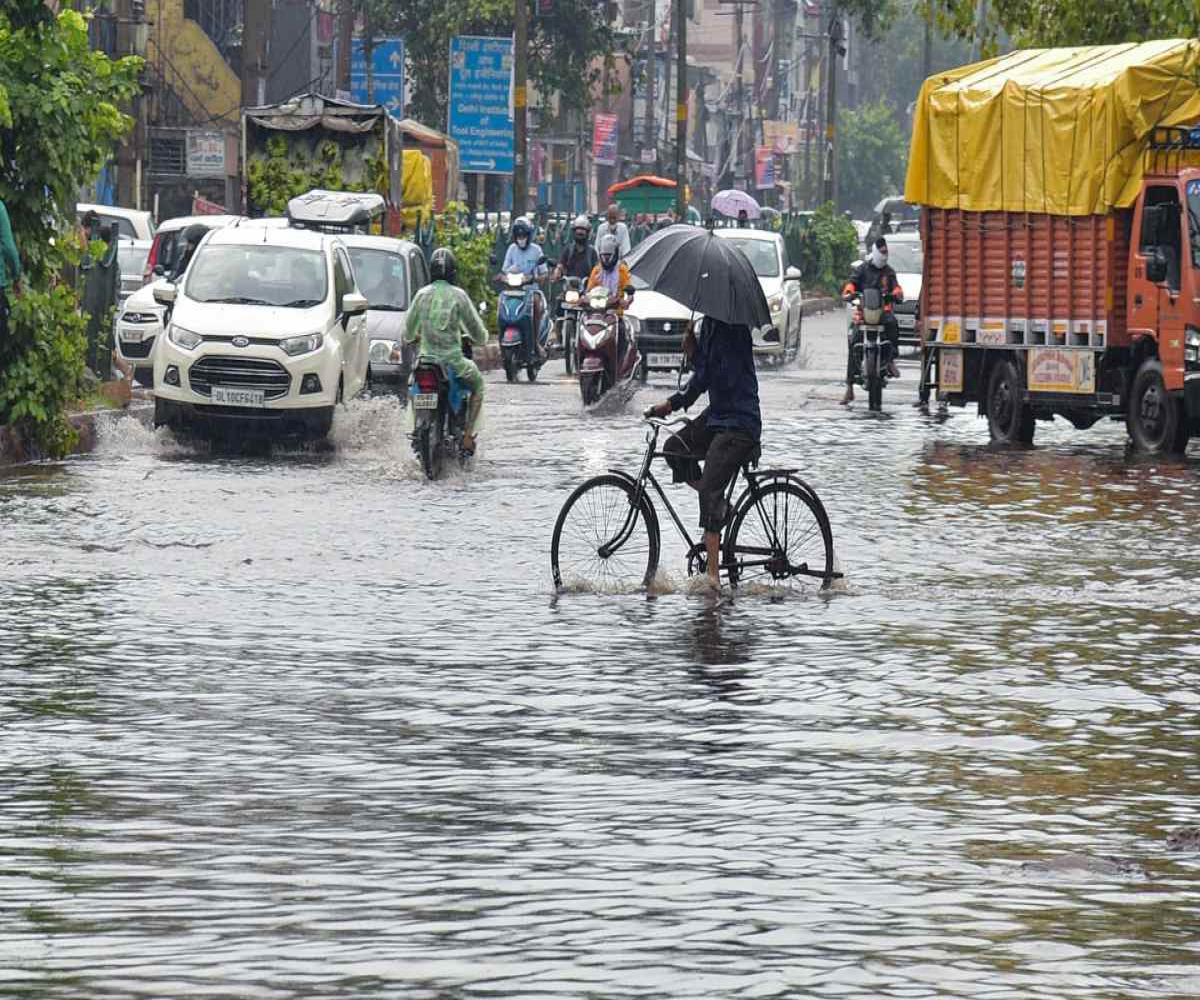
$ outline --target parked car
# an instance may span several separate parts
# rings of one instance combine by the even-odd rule
[[[148,283],[155,275],[160,276],[173,268],[176,256],[182,248],[183,243],[182,232],[193,224],[201,224],[210,229],[223,227],[243,218],[236,215],[203,215],[175,217],[164,221],[157,228],[146,263],[144,278]]]
[[[893,306],[899,330],[901,353],[906,349],[917,350],[920,346],[920,315],[919,310],[923,272],[923,253],[919,232],[904,230],[886,235],[888,250],[888,263],[896,273],[897,279],[904,294],[904,301]],[[847,325],[853,324],[853,306],[846,305]],[[857,268],[862,260],[856,260],[852,266]]]
[[[165,336],[154,350],[155,424],[210,431],[236,422],[275,433],[322,437],[331,429],[336,405],[357,395],[367,383],[367,298],[359,293],[346,246],[341,237],[307,230],[246,225],[211,231],[200,245],[181,284],[159,284],[153,293],[160,305],[172,307]]]
[[[128,297],[145,283],[144,278],[145,264],[153,243],[142,240],[118,240],[118,262],[120,273],[120,284],[118,296],[118,307],[122,306]]]
[[[162,332],[165,308],[154,300],[155,287],[164,283],[163,274],[174,267],[176,256],[181,248],[181,232],[194,223],[200,223],[210,229],[219,228],[245,221],[239,216],[219,215],[181,217],[164,221],[157,232],[150,248],[142,275],[145,281],[127,297],[117,313],[115,324],[115,344],[118,355],[133,367],[135,379],[144,387],[153,388],[153,370],[152,351]]]
[[[754,332],[754,348],[756,355],[781,361],[795,357],[800,351],[802,299],[800,284],[801,273],[798,268],[788,265],[787,251],[782,235],[772,231],[742,229],[719,229],[714,232],[717,237],[731,241],[748,257],[757,275],[770,309],[773,330]]]
[[[411,369],[413,348],[405,349],[402,340],[409,305],[417,292],[429,282],[428,266],[420,249],[411,242],[380,236],[347,235],[343,237],[348,250],[358,288],[368,300],[367,333],[369,344],[369,377],[372,384],[406,387]],[[392,361],[393,351],[400,351],[400,361]]]
[[[155,234],[155,226],[151,212],[114,206],[80,203],[76,207],[77,218],[81,220],[89,212],[94,212],[98,218],[101,225],[115,225],[119,240],[152,240]]]

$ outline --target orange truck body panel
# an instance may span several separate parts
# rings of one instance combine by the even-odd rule
[[[1108,215],[1076,216],[1004,212],[973,212],[925,207],[922,222],[925,263],[921,313],[932,331],[952,321],[960,326],[962,343],[1114,347],[1128,345],[1127,298],[1131,212],[1120,209]]]

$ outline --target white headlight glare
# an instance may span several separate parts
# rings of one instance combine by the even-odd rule
[[[323,344],[323,336],[320,332],[297,337],[287,338],[281,341],[279,347],[288,355],[294,357],[313,352],[321,348]]]
[[[773,312],[780,312],[783,308],[784,299],[782,294],[771,296],[768,300],[769,309]]]
[[[1187,326],[1185,334],[1185,339],[1188,346],[1200,347],[1200,329],[1195,327]]]
[[[370,361],[376,363],[388,363],[392,349],[392,345],[388,342],[382,341],[376,341],[371,344],[369,356]]]
[[[169,330],[169,338],[172,343],[186,350],[192,350],[201,344],[203,339],[200,335],[172,323]]]

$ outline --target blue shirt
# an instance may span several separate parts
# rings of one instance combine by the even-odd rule
[[[519,271],[528,276],[539,276],[545,274],[548,269],[545,265],[538,266],[538,261],[543,257],[543,252],[540,246],[531,241],[523,251],[515,241],[507,249],[502,269],[504,273]]]
[[[761,418],[752,337],[746,326],[732,326],[706,318],[692,361],[694,372],[686,388],[670,397],[673,409],[687,409],[706,391],[709,397],[707,425],[712,430],[739,430],[758,442],[761,435]]]

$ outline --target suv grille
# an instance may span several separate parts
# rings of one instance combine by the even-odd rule
[[[198,361],[189,368],[188,377],[191,388],[201,395],[210,396],[214,385],[225,387],[263,390],[265,399],[277,399],[286,395],[290,388],[291,376],[283,366],[276,361],[222,356],[209,356]]]
[[[896,304],[892,307],[896,313],[914,314],[918,311],[919,299],[907,300]]]
[[[154,343],[155,337],[151,337],[141,342],[133,342],[122,339],[120,344],[121,352],[126,358],[133,359],[141,359],[148,358]]]
[[[642,329],[645,334],[656,337],[669,337],[681,339],[688,325],[686,321],[678,320],[667,321],[650,319],[642,321]]]

